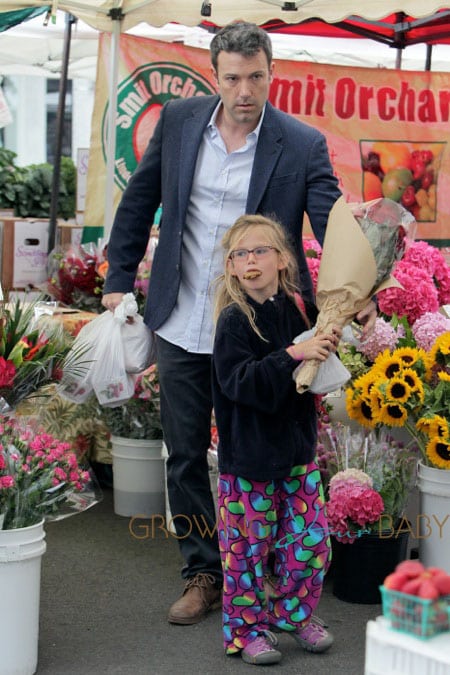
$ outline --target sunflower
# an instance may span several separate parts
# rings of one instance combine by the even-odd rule
[[[396,358],[400,360],[404,367],[408,368],[425,361],[426,352],[419,348],[406,347],[402,347],[395,350],[394,355],[395,353]]]
[[[406,379],[401,376],[396,376],[391,379],[387,384],[386,389],[386,398],[399,403],[406,403],[409,399],[411,395],[412,391]]]
[[[447,419],[439,415],[435,415],[432,417],[423,417],[418,420],[416,424],[416,428],[431,437],[436,436],[440,438],[448,438],[450,435],[449,423]]]
[[[373,419],[378,421],[380,415],[381,407],[383,404],[383,398],[378,388],[372,388],[370,396],[370,404],[372,411],[372,415]]]
[[[375,384],[377,380],[377,375],[371,371],[368,372],[360,376],[355,380],[354,385],[355,389],[358,390],[360,396],[364,398],[369,398],[371,394],[371,391]]]
[[[440,352],[444,356],[450,356],[450,332],[446,332],[441,335],[436,339],[430,352],[431,357],[436,359],[437,352]]]
[[[376,359],[372,368],[369,372],[378,373],[381,377],[389,379],[399,373],[404,365],[400,357],[395,356],[398,350],[391,354],[388,350],[384,350]]]
[[[434,418],[422,417],[417,420],[415,425],[417,430],[430,436],[434,435]]]
[[[438,337],[429,353],[420,348],[406,346],[391,350],[387,349],[377,356],[372,366],[354,381],[354,386],[347,398],[347,411],[350,418],[355,420],[365,427],[379,429],[383,427],[404,428],[411,436],[420,451],[425,464],[450,469],[450,334],[449,332]]]
[[[348,394],[348,389],[347,391],[347,412],[350,418],[355,420],[364,427],[374,428],[376,425],[378,420],[374,419],[372,412],[372,408],[368,400],[359,396],[355,398]]]
[[[426,453],[428,458],[434,466],[444,469],[450,470],[450,440],[437,437],[431,438],[426,447]]]
[[[424,388],[423,383],[416,371],[411,368],[407,368],[402,371],[402,378],[406,381],[410,388],[412,393],[414,393],[418,395],[421,402],[423,402],[424,398]]]
[[[408,417],[408,412],[404,406],[397,402],[389,401],[383,404],[382,403],[378,420],[381,423],[393,427],[403,427],[407,421]]]

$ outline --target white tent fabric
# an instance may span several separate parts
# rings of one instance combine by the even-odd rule
[[[182,24],[189,26],[196,26],[207,17],[201,15],[202,5],[211,5],[211,14],[208,20],[220,25],[239,19],[260,23],[264,23],[273,19],[280,19],[288,23],[297,23],[313,17],[319,18],[330,23],[339,21],[356,14],[372,20],[380,19],[393,12],[401,11],[418,18],[428,16],[437,10],[445,8],[449,4],[433,0],[403,0],[396,2],[389,0],[372,0],[365,2],[350,0],[297,0],[292,4],[296,7],[295,11],[283,11],[284,0],[211,0],[207,3],[200,0],[18,0],[12,1],[0,0],[0,10],[5,11],[50,5],[55,9],[66,10],[100,31],[113,31],[110,12],[120,10],[123,17],[120,23],[122,33],[143,21],[158,27],[175,20]]]
[[[208,19],[217,24],[222,25],[237,19],[247,20],[260,24],[275,19],[280,19],[287,23],[296,23],[315,17],[333,23],[362,12],[365,18],[372,20],[381,19],[393,12],[401,11],[418,18],[428,16],[438,10],[446,8],[446,4],[435,0],[402,0],[395,4],[390,0],[373,0],[365,3],[362,11],[361,0],[295,0],[295,11],[283,11],[284,0],[213,0],[209,2],[200,0],[52,0],[18,0],[12,1],[0,0],[0,11],[10,11],[32,7],[42,7],[51,4],[54,14],[59,9],[70,13],[96,29],[112,32],[112,56],[110,70],[110,83],[109,128],[113,130],[117,100],[118,58],[120,32],[125,32],[142,22],[157,26],[162,26],[174,20],[186,26],[196,26],[206,18],[201,11],[206,5],[211,9]],[[108,140],[105,200],[105,232],[110,231],[113,215],[112,199],[114,176],[115,134],[111,134]]]
[[[63,52],[65,13],[58,11],[56,17],[56,23],[50,22],[46,26],[42,16],[23,23],[0,34],[0,75],[32,75],[58,78],[61,71]],[[367,39],[328,38],[270,33],[275,59],[284,59],[373,68],[395,68],[396,50]],[[95,81],[96,74],[99,32],[83,22],[78,20],[72,30],[68,78],[84,78]],[[132,34],[170,42],[182,42],[188,46],[208,49],[212,34],[201,28],[169,23],[161,28],[142,23],[126,32]],[[426,58],[426,46],[421,44],[407,47],[402,55],[402,70],[423,70]],[[432,71],[450,71],[450,45],[434,45],[431,67]]]

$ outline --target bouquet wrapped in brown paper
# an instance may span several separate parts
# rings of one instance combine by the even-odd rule
[[[346,203],[344,198],[340,197],[330,211],[323,248],[317,286],[316,300],[319,312],[315,328],[317,332],[331,333],[334,325],[342,328],[353,320],[356,314],[368,304],[372,296],[382,289],[399,284],[390,274],[395,261],[402,257],[404,249],[404,241],[409,225],[415,220],[402,206],[391,200],[383,198],[352,206]],[[301,393],[308,390],[316,375],[321,362],[316,359],[304,363],[296,372],[296,381],[297,391]]]

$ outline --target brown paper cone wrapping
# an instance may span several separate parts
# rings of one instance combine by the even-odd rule
[[[374,288],[377,275],[376,261],[370,245],[344,197],[340,197],[330,211],[326,230],[318,278],[316,298],[319,311],[316,326],[317,333],[331,333],[333,326],[342,328],[351,321],[358,312],[366,307],[374,293],[382,288],[400,284],[392,277],[382,283],[378,288]],[[322,361],[317,360],[308,360],[299,371],[296,378],[297,392],[302,393],[308,390]]]

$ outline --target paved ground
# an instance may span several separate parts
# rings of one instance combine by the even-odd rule
[[[238,657],[225,657],[221,643],[221,615],[217,610],[196,626],[174,626],[167,623],[166,615],[169,605],[177,598],[183,587],[179,574],[181,559],[174,537],[165,538],[162,532],[152,533],[147,521],[140,521],[131,533],[128,519],[113,514],[112,490],[105,488],[103,501],[85,513],[46,526],[47,550],[43,558],[42,576],[38,675],[218,675],[237,674],[256,670]],[[286,634],[281,637],[282,662],[269,668],[274,673],[313,673],[317,675],[364,675],[365,631],[367,621],[380,614],[380,606],[347,603],[339,600],[332,594],[332,584],[330,579],[326,582],[318,614],[328,623],[337,640],[329,652],[322,655],[306,654]]]

